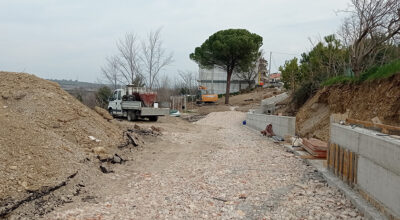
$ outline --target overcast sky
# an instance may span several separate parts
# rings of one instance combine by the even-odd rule
[[[83,0],[0,0],[0,70],[32,73],[43,78],[76,80],[94,82],[101,78],[100,68],[104,63],[105,57],[116,53],[115,42],[127,32],[133,32],[144,37],[149,31],[162,27],[162,35],[164,46],[167,50],[173,52],[175,62],[162,72],[173,75],[179,70],[199,71],[197,65],[188,58],[196,46],[200,46],[210,35],[219,30],[231,28],[244,28],[263,37],[263,49],[266,53],[266,59],[269,60],[269,52],[273,51],[272,71],[276,71],[283,61],[312,48],[308,38],[316,39],[332,33],[336,33],[344,15],[337,15],[335,11],[347,8],[349,0],[201,0]]]

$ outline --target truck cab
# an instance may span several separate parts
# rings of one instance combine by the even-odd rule
[[[123,95],[125,91],[122,89],[116,89],[113,93],[113,94],[109,99],[108,110],[111,115],[121,115],[122,117],[122,110],[121,106],[122,98],[122,93]]]

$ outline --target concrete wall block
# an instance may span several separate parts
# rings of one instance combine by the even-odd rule
[[[400,176],[400,141],[386,137],[382,137],[376,136],[376,132],[365,129],[359,128],[352,128],[348,126],[344,126],[337,124],[331,124],[331,142],[337,144],[358,154],[361,156],[365,157],[379,165],[385,168],[390,170]]]
[[[357,176],[358,185],[363,191],[367,193],[371,196],[376,200],[380,202],[386,207],[394,214],[400,217],[400,176],[382,167],[371,161],[367,158],[360,156],[358,162],[358,178]]]
[[[360,134],[359,150],[359,154],[387,169],[390,170],[400,176],[400,145],[396,145],[395,143],[388,141],[378,137],[367,134]]]
[[[253,128],[257,130],[264,130],[268,124],[272,124],[274,133],[275,133],[280,136],[291,135],[295,135],[295,118],[293,117],[278,116],[261,114],[256,114],[248,113],[247,116],[247,122],[248,126]]]
[[[337,124],[331,124],[330,135],[330,141],[352,151],[356,153],[360,152],[359,151],[358,146],[359,148],[359,138],[360,134],[348,127]]]

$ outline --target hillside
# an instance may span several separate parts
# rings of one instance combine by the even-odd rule
[[[103,86],[105,85],[103,84],[93,83],[77,81],[78,80],[65,80],[49,79],[49,81],[55,82],[59,84],[61,88],[67,91],[77,90],[90,91],[98,91],[96,90]]]
[[[325,141],[329,141],[329,123],[331,114],[345,114],[347,117],[360,120],[380,122],[385,124],[399,126],[400,124],[400,74],[396,74],[388,78],[369,81],[365,81],[359,85],[355,83],[334,85],[326,87],[320,90],[300,108],[296,116],[296,131],[300,136],[307,137],[307,136],[314,137]]]

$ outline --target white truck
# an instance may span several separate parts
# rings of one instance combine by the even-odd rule
[[[157,121],[159,116],[165,116],[170,114],[169,108],[158,108],[158,103],[154,102],[156,97],[156,93],[149,91],[144,88],[137,88],[130,86],[125,87],[127,88],[117,89],[115,90],[112,97],[109,98],[108,111],[113,116],[126,117],[130,121],[132,121],[141,118],[147,118],[151,121]]]

